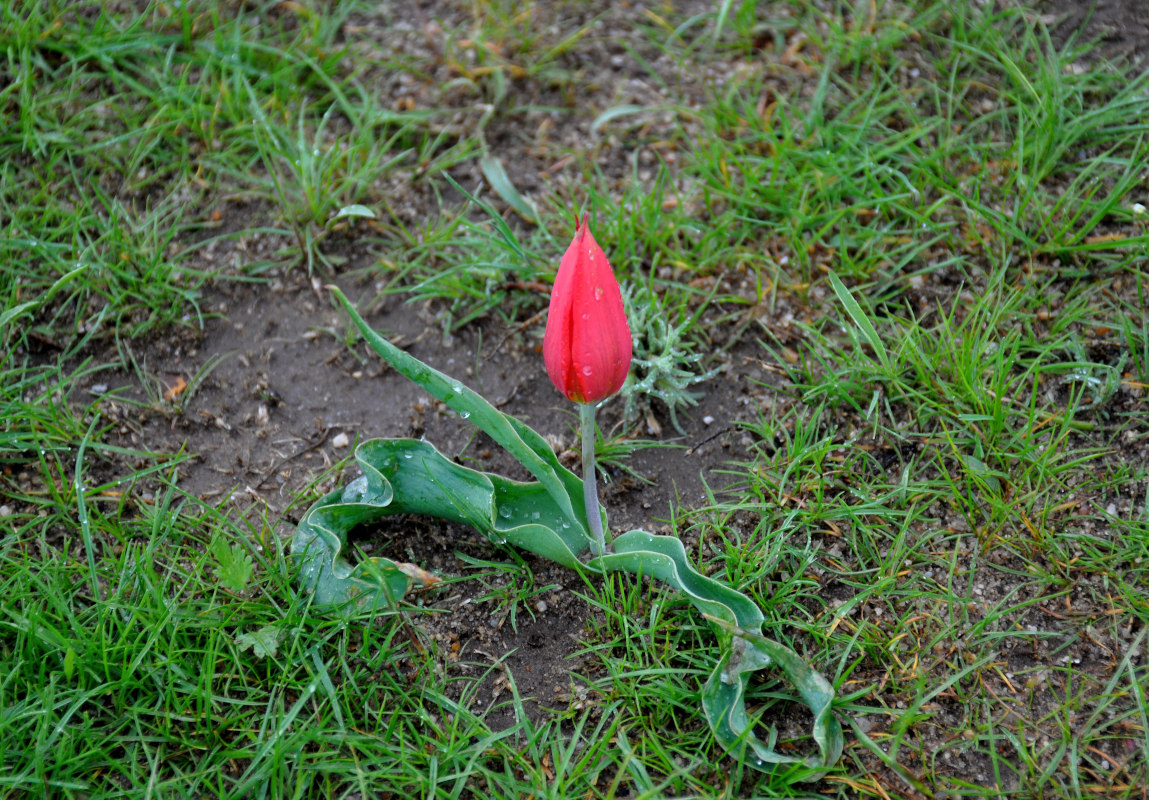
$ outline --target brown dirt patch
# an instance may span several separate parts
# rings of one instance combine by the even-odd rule
[[[1100,57],[1120,63],[1124,62],[1138,71],[1145,69],[1145,58],[1149,51],[1149,0],[1040,0],[1035,5],[1050,29],[1056,43],[1062,45],[1072,38],[1079,44],[1097,41],[1099,46],[1093,53],[1093,57]]]

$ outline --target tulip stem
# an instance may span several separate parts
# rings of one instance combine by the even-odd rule
[[[580,404],[580,419],[582,446],[583,484],[586,513],[590,530],[594,538],[590,547],[596,557],[605,554],[605,540],[596,484],[595,449],[596,428],[595,421],[595,403]]]

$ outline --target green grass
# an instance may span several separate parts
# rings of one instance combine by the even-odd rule
[[[0,796],[799,797],[1140,797],[1149,778],[1149,704],[1143,651],[1149,614],[1148,234],[1143,214],[1149,81],[1056,48],[1032,13],[973,2],[723,3],[693,19],[653,7],[621,31],[595,25],[608,11],[478,1],[456,10],[464,20],[418,58],[374,44],[395,22],[351,0],[315,10],[302,4],[156,3],[130,14],[93,3],[16,2],[0,10],[0,675]],[[768,781],[716,750],[695,700],[717,648],[706,625],[673,595],[617,575],[584,589],[596,613],[585,641],[587,699],[534,724],[510,675],[504,702],[518,721],[496,732],[468,701],[480,684],[443,670],[438,645],[420,638],[418,604],[349,625],[299,597],[276,519],[239,499],[211,507],[181,489],[186,457],[123,450],[108,433],[135,423],[115,397],[85,391],[106,369],[138,370],[132,343],[206,321],[213,284],[303,272],[320,279],[350,268],[403,297],[440,304],[445,333],[485,317],[531,328],[576,211],[585,211],[637,307],[636,343],[649,385],[626,396],[637,419],[651,406],[688,418],[695,395],[721,391],[725,352],[770,366],[741,431],[753,441],[751,456],[723,468],[724,483],[668,521],[704,570],[751,594],[767,614],[766,632],[806,656],[838,686],[847,754],[821,784]],[[482,561],[460,579],[512,622],[540,590],[524,565]],[[588,88],[605,41],[660,95],[614,96]],[[802,723],[769,677],[753,688],[752,707],[788,743]],[[202,253],[258,232],[271,247],[217,262]],[[601,444],[620,471],[638,442],[624,432]],[[527,197],[516,161],[529,149],[541,178]],[[474,184],[493,159],[508,170],[505,183]],[[338,214],[361,203],[375,219]]]

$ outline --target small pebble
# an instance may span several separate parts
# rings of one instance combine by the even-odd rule
[[[0,506],[0,517],[7,517],[13,515],[13,508],[9,505]]]
[[[332,439],[332,447],[338,449],[349,447],[350,441],[348,435],[344,432],[341,432]]]
[[[702,420],[704,424],[708,426],[714,423],[715,419],[713,416],[707,415]]]
[[[548,607],[547,603],[543,600],[539,600],[536,604],[536,608],[539,613],[544,613],[547,611]]]
[[[1142,215],[1146,213],[1146,207],[1144,204],[1137,202],[1139,203],[1134,203],[1131,207],[1132,213],[1135,215]]]

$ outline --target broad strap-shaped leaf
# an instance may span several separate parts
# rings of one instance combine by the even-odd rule
[[[703,710],[717,740],[732,753],[745,746],[753,751],[752,765],[767,772],[778,768],[800,766],[811,771],[804,779],[814,779],[837,761],[843,749],[842,730],[831,709],[834,693],[832,686],[793,651],[760,635],[763,616],[757,605],[735,589],[698,573],[691,565],[679,538],[652,535],[644,531],[631,531],[614,539],[613,552],[592,560],[587,566],[608,571],[623,571],[651,576],[676,588],[715,625],[723,653],[702,691]],[[804,757],[781,754],[754,736],[744,700],[751,673],[773,664],[795,685],[802,699],[814,715],[812,735],[819,749],[818,754]]]
[[[459,382],[425,364],[392,344],[370,327],[338,287],[328,286],[329,291],[344,309],[372,349],[399,372],[486,433],[521,463],[543,486],[564,515],[586,538],[588,545],[591,539],[586,520],[586,512],[582,502],[582,480],[561,465],[551,447],[543,437],[514,417],[504,414],[475,392]]]
[[[408,439],[369,440],[360,444],[354,455],[364,474],[341,491],[332,492],[314,504],[300,521],[292,541],[292,553],[300,562],[302,585],[313,593],[316,604],[344,604],[350,613],[392,607],[411,589],[433,585],[435,578],[417,567],[382,558],[369,558],[353,567],[344,556],[348,534],[355,528],[393,514],[408,513],[438,517],[475,527],[495,543],[508,543],[576,570],[583,568],[576,555],[587,548],[586,535],[579,531],[540,483],[523,483],[457,465],[426,442]]]

